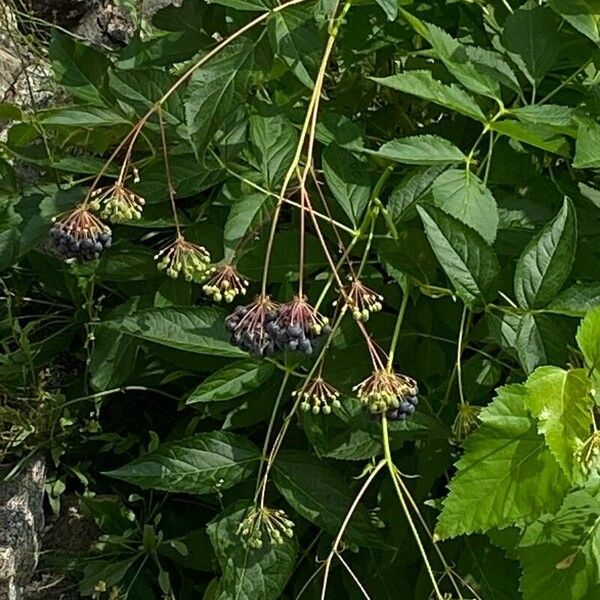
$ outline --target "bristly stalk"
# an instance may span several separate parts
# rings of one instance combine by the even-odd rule
[[[385,460],[397,495],[410,527],[422,557],[436,596],[437,600],[445,600],[439,588],[430,562],[405,500],[402,491],[399,486],[396,476],[396,468],[393,462],[389,441],[389,437],[388,426],[385,411],[382,415],[382,440]]]
[[[314,141],[316,123],[321,93],[328,64],[339,30],[340,21],[350,8],[350,2],[346,2],[339,16],[330,23],[329,35],[319,69],[302,128],[294,157],[285,175],[278,201],[275,210],[267,244],[262,281],[262,296],[266,295],[266,289],[274,239],[282,204],[292,178],[300,162],[303,148],[306,137],[310,128],[309,146],[307,156],[307,167],[310,168],[310,163]],[[304,196],[301,206],[302,215],[304,212],[304,205],[308,197]]]
[[[172,180],[170,168],[164,123],[162,113],[160,106],[157,110],[158,117],[161,136],[161,141],[163,157],[165,169],[165,173],[170,201],[175,226],[178,240],[181,237],[181,233],[176,204],[175,195],[176,194]]]
[[[101,178],[105,175],[109,167],[128,143],[124,165],[129,161],[136,141],[146,123],[153,114],[158,111],[177,89],[184,83],[200,68],[208,62],[224,48],[241,36],[273,15],[293,6],[306,2],[308,0],[290,0],[270,10],[264,12],[225,38],[186,70],[163,95],[160,99],[155,102],[133,127],[132,129],[118,145],[106,161],[94,179],[84,201],[84,206],[88,203]]]

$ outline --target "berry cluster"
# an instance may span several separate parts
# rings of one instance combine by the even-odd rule
[[[59,220],[55,220],[50,232],[50,239],[55,249],[64,257],[68,259],[78,259],[84,261],[90,261],[98,258],[105,248],[110,248],[112,241],[111,229],[107,226],[83,205],[78,207],[66,216]]]
[[[407,396],[403,398],[399,406],[396,408],[391,409],[386,412],[387,419],[391,421],[401,421],[412,415],[415,411],[419,401],[417,395],[412,396]]]
[[[576,453],[576,459],[580,464],[583,471],[588,475],[600,473],[600,432],[595,431],[583,444]]]
[[[267,324],[266,329],[273,339],[277,350],[298,351],[309,356],[318,347],[322,339],[331,333],[331,329],[328,318],[321,315],[301,297],[297,296],[291,302],[278,306],[276,319]]]
[[[249,284],[247,280],[242,279],[231,265],[226,265],[217,271],[217,274],[208,282],[203,287],[204,293],[215,302],[220,302],[224,299],[226,303],[231,303],[237,295],[245,295]]]
[[[275,342],[267,331],[267,326],[277,318],[277,304],[270,300],[269,296],[259,296],[252,304],[245,306],[237,306],[234,310],[226,319],[225,324],[227,329],[231,334],[231,343],[249,352],[252,356],[261,357],[270,356],[276,352]]]
[[[176,240],[158,252],[154,257],[158,262],[158,266],[159,270],[163,270],[169,277],[177,278],[181,273],[185,280],[189,282],[193,281],[202,282],[212,273],[212,269],[210,265],[210,256],[206,249],[202,247],[185,240],[182,235],[178,235]]]
[[[248,512],[238,527],[238,535],[241,535],[245,542],[250,548],[259,549],[263,547],[263,530],[267,535],[272,544],[279,545],[283,543],[284,539],[284,535],[289,538],[293,537],[293,529],[295,525],[287,516],[283,510],[279,509],[271,509],[264,507],[252,507]]]
[[[334,387],[325,382],[321,376],[307,383],[302,389],[292,392],[292,396],[299,396],[301,400],[300,408],[306,412],[311,412],[316,415],[320,413],[326,415],[330,414],[333,408],[340,408],[339,393]]]
[[[407,376],[395,373],[386,369],[378,369],[371,376],[353,388],[357,393],[358,397],[371,413],[381,413],[385,412],[387,417],[392,420],[402,420],[414,413],[418,404],[418,389],[415,381]]]
[[[141,218],[145,201],[142,197],[127,189],[120,181],[113,185],[95,190],[91,195],[92,199],[91,207],[95,210],[101,210],[102,217],[116,223],[121,223],[133,220],[137,220]]]
[[[254,356],[265,357],[281,351],[298,351],[308,355],[312,354],[324,336],[328,335],[331,331],[327,318],[322,316],[302,298],[296,297],[291,302],[281,305],[272,302],[269,297],[258,297],[255,302],[247,306],[238,306],[226,320],[226,327],[232,335],[231,343],[247,351]]]
[[[356,280],[346,289],[346,303],[351,311],[354,319],[360,322],[366,322],[372,313],[382,311],[382,305],[383,297],[365,286],[360,281]]]
[[[479,426],[479,414],[481,410],[481,407],[471,405],[465,402],[461,402],[458,408],[457,416],[452,426],[451,430],[455,441],[460,443],[472,432]]]

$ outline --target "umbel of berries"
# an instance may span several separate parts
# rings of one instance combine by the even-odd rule
[[[258,296],[253,303],[246,306],[239,306],[226,318],[225,325],[231,336],[231,343],[235,346],[239,347],[256,357],[266,357],[272,355],[276,350],[275,343],[271,335],[267,330],[269,324],[273,322],[277,316],[278,305],[267,296]]]
[[[346,290],[346,303],[352,312],[353,318],[357,321],[366,322],[372,313],[378,312],[382,310],[382,306],[383,296],[366,287],[359,280],[354,280],[350,286]]]
[[[304,297],[297,296],[291,302],[278,306],[276,319],[267,324],[267,331],[274,341],[277,350],[297,351],[309,356],[317,348],[322,338],[330,334],[331,330],[328,318],[321,315],[308,303]]]
[[[402,420],[414,413],[418,404],[418,387],[414,380],[404,375],[395,373],[388,369],[378,369],[368,378],[353,388],[357,393],[358,397],[366,408],[372,413],[386,413],[387,418],[391,420]]]
[[[88,209],[86,205],[81,205],[61,218],[53,218],[53,225],[50,231],[50,239],[54,248],[65,258],[86,261],[97,259],[103,251],[111,246],[112,240],[112,234],[110,228],[91,212]]]
[[[205,294],[216,302],[224,301],[230,303],[239,295],[245,295],[248,288],[249,282],[241,277],[232,265],[226,265],[218,269],[214,277],[203,286],[203,290]]]
[[[286,536],[288,539],[293,537],[293,529],[295,525],[289,518],[283,510],[264,507],[251,507],[238,527],[238,533],[247,547],[254,549],[259,549],[264,546],[264,533],[271,545],[282,545]]]
[[[178,278],[181,273],[187,282],[193,281],[202,282],[214,271],[210,265],[210,255],[204,247],[188,242],[180,233],[175,240],[157,253],[154,258],[157,260],[159,270],[163,271],[169,276],[173,278]]]
[[[122,223],[133,220],[137,220],[141,218],[145,200],[140,196],[128,189],[118,180],[116,183],[110,186],[96,190],[91,194],[92,200],[91,206],[96,210],[101,210],[101,216],[106,219],[115,223]]]
[[[327,415],[331,413],[332,409],[336,409],[340,408],[341,404],[339,400],[340,392],[329,384],[320,376],[308,382],[299,390],[293,392],[292,396],[300,398],[300,406],[303,411],[307,412],[311,412],[316,415],[321,414]]]

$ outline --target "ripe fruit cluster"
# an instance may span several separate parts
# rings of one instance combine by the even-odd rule
[[[290,302],[279,306],[267,298],[258,298],[253,304],[246,306],[238,306],[226,320],[226,327],[232,335],[231,343],[246,350],[254,356],[265,357],[283,351],[297,351],[310,356],[324,337],[331,332],[328,319],[322,316],[302,298],[296,297]]]
[[[103,251],[112,245],[112,234],[110,228],[85,208],[82,206],[77,208],[61,220],[56,220],[50,230],[50,239],[53,246],[62,256],[68,259],[78,259],[84,261],[96,260]]]
[[[398,407],[387,411],[386,416],[388,420],[393,421],[404,420],[415,412],[419,402],[417,393],[415,391],[415,394],[402,397]]]
[[[371,413],[385,413],[390,420],[402,420],[414,413],[418,404],[418,390],[416,382],[412,379],[404,375],[395,373],[386,369],[379,369],[368,378],[353,388],[357,393],[358,397]]]

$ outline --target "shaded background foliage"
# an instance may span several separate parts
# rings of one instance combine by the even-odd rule
[[[403,297],[410,294],[395,360],[401,371],[418,380],[423,400],[412,420],[390,424],[390,444],[406,486],[450,565],[462,578],[461,597],[584,600],[599,594],[597,448],[594,419],[600,332],[598,262],[600,258],[600,137],[598,91],[599,8],[591,1],[416,2],[381,0],[354,2],[342,21],[327,73],[316,132],[315,163],[332,216],[348,228],[340,233],[346,245],[374,208],[379,211],[362,280],[385,297],[383,311],[372,315],[367,326],[378,344],[387,349]],[[3,355],[0,360],[4,461],[19,465],[35,452],[45,452],[55,467],[47,491],[55,511],[65,490],[80,493],[83,511],[98,522],[102,537],[94,551],[49,567],[74,573],[82,594],[107,597],[113,587],[133,598],[320,598],[321,576],[304,587],[328,552],[372,460],[382,454],[380,423],[365,415],[351,388],[373,370],[356,324],[347,317],[333,339],[323,373],[342,393],[342,407],[331,415],[296,414],[275,462],[268,490],[269,505],[283,507],[296,523],[294,538],[249,553],[239,541],[238,526],[252,500],[267,428],[278,393],[283,400],[274,418],[279,426],[311,361],[288,356],[269,362],[255,361],[229,343],[223,320],[228,312],[205,297],[199,284],[166,278],[153,261],[156,249],[173,234],[158,116],[149,117],[133,153],[140,179],[130,186],[147,201],[142,219],[113,227],[114,245],[95,263],[67,264],[51,251],[46,240],[52,217],[77,204],[111,152],[195,59],[275,3],[252,0],[186,1],[158,12],[122,50],[108,52],[54,31],[48,51],[55,79],[70,97],[64,106],[30,111],[2,102],[0,117],[11,122],[0,158]],[[215,262],[234,260],[257,294],[265,257],[268,225],[292,157],[337,3],[325,0],[283,8],[225,48],[171,95],[162,108],[179,218],[187,239],[207,247]],[[379,476],[364,496],[345,534],[343,557],[372,598],[430,597],[431,582],[390,480]],[[279,301],[291,298],[298,280],[299,211],[286,207],[276,235],[268,289]],[[314,230],[308,227],[306,245],[307,295],[314,302],[323,289],[330,269]],[[342,565],[334,562],[327,598],[360,598],[362,593]],[[442,591],[457,595],[424,528],[419,530]],[[331,227],[322,226],[330,249],[338,257],[339,243]],[[22,165],[34,165],[39,174],[33,182],[22,178]],[[351,252],[359,262],[368,236],[359,238]],[[479,426],[464,442],[456,417],[469,429]],[[117,176],[118,164],[106,169],[106,181]]]

